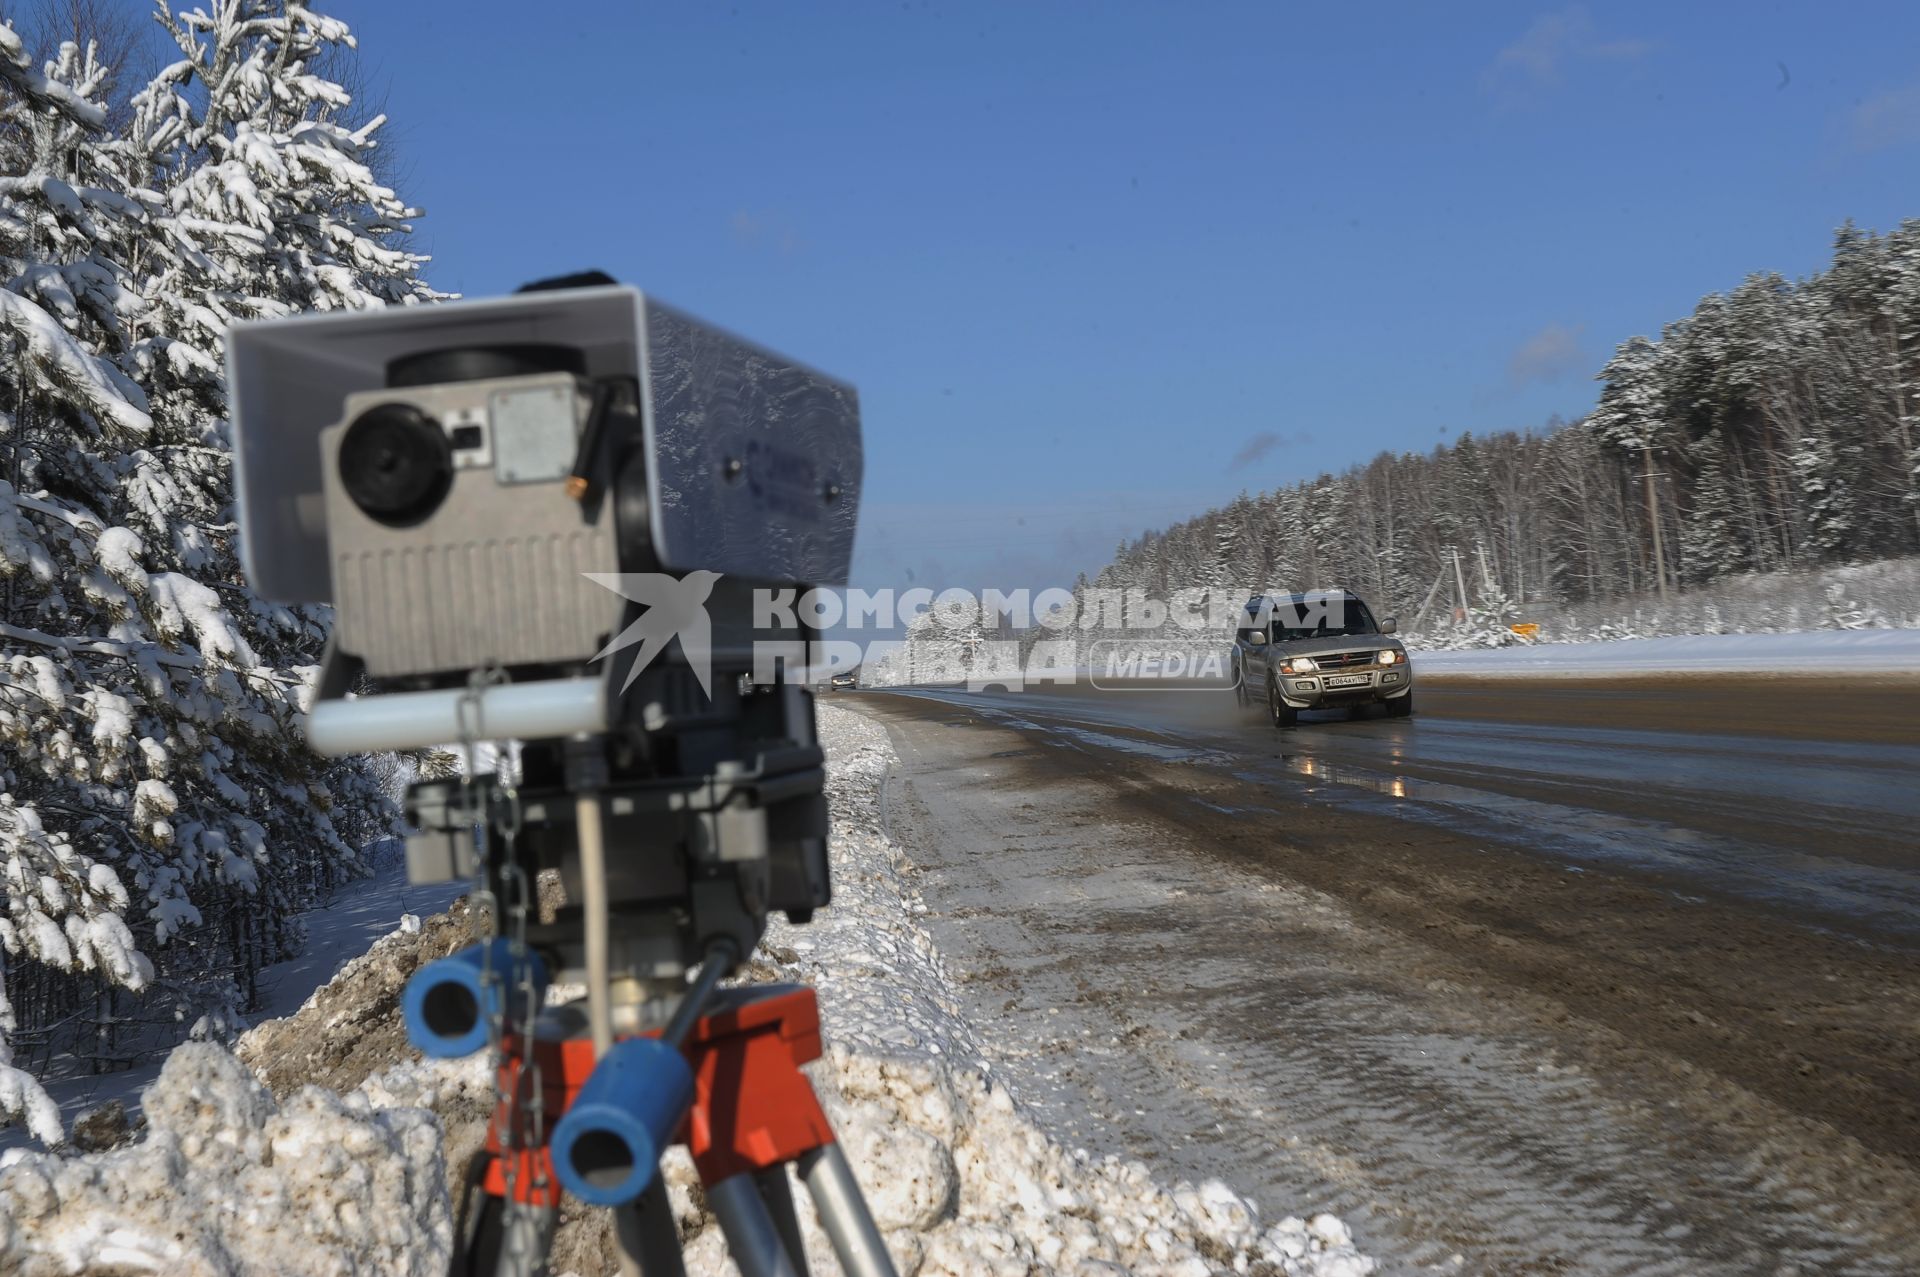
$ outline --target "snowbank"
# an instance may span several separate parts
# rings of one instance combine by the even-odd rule
[[[92,1271],[190,1273],[379,1273],[423,1277],[444,1271],[451,1234],[438,1121],[422,1108],[376,1109],[364,1094],[341,1095],[308,1086],[282,1105],[222,1046],[191,1042],[174,1050],[144,1100],[149,1133],[137,1146],[71,1159],[10,1149],[0,1172],[0,1271],[27,1277]]]
[[[803,980],[819,989],[830,1054],[815,1078],[904,1274],[1011,1274],[1103,1271],[1102,1264],[1137,1272],[1201,1275],[1266,1263],[1283,1273],[1354,1277],[1373,1270],[1335,1216],[1290,1217],[1264,1227],[1257,1207],[1220,1182],[1160,1186],[1142,1164],[1065,1149],[1038,1129],[983,1067],[976,1026],[963,1019],[941,956],[918,918],[927,908],[901,874],[902,854],[880,827],[879,790],[893,756],[883,728],[847,710],[823,705],[819,717],[834,760],[829,785],[834,818],[834,905],[804,929],[774,925],[763,948],[783,979]]]
[[[1673,673],[1735,672],[1803,675],[1920,672],[1920,629],[1864,629],[1755,634],[1714,634],[1578,643],[1557,643],[1484,650],[1441,651],[1415,650],[1416,668],[1423,675],[1451,674],[1481,676],[1604,676]]]
[[[981,1063],[976,1027],[963,1019],[940,955],[917,918],[926,908],[901,875],[901,854],[880,829],[878,792],[892,755],[883,730],[846,710],[823,705],[820,719],[833,759],[829,783],[834,822],[835,904],[803,929],[774,924],[751,976],[810,982],[819,990],[830,1050],[811,1072],[905,1277],[1025,1277],[1029,1274],[1134,1272],[1192,1277],[1253,1269],[1321,1277],[1359,1277],[1374,1270],[1333,1215],[1264,1224],[1256,1207],[1222,1183],[1158,1185],[1143,1164],[1063,1148],[1035,1126]],[[491,1094],[483,1060],[397,1063],[374,1051],[378,1068],[344,1095],[305,1085],[278,1102],[220,1047],[200,1043],[176,1051],[146,1100],[150,1134],[136,1147],[76,1158],[14,1151],[0,1173],[0,1271],[70,1274],[91,1265],[217,1274],[308,1272],[424,1273],[444,1268],[449,1234],[445,1168],[476,1147]],[[719,1229],[705,1211],[685,1152],[673,1150],[663,1167],[694,1274],[732,1274]],[[604,1212],[567,1211],[555,1243],[555,1272],[611,1272]],[[323,989],[302,1012],[315,1032],[338,1032],[349,1022]],[[802,1194],[808,1244],[820,1272],[836,1270]],[[369,983],[385,989],[398,945],[385,945]],[[242,1054],[256,1060],[266,1037],[242,1041]]]

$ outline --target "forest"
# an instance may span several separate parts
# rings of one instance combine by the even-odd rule
[[[1157,597],[1197,584],[1299,588],[1346,586],[1376,600],[1382,613],[1444,615],[1464,582],[1470,607],[1502,616],[1529,603],[1582,603],[1705,585],[1736,575],[1912,555],[1920,545],[1920,220],[1882,235],[1843,225],[1828,269],[1800,282],[1757,273],[1726,293],[1713,293],[1655,338],[1635,336],[1601,369],[1598,405],[1585,419],[1540,431],[1467,434],[1426,454],[1385,453],[1345,471],[1250,496],[1120,546],[1091,585],[1145,590]]]
[[[297,4],[230,0],[176,12],[161,3],[140,16],[165,48],[152,77],[123,75],[113,56],[130,29],[119,6],[43,5],[39,24],[0,24],[0,715],[0,966],[0,1109],[49,1143],[60,1138],[60,1116],[36,1078],[61,1063],[111,1070],[185,1027],[224,1037],[255,1005],[259,970],[300,950],[299,915],[364,867],[364,850],[394,830],[390,759],[333,763],[308,751],[298,725],[328,628],[325,610],[267,606],[245,588],[234,540],[223,356],[224,330],[236,320],[434,300],[406,243],[413,213],[382,180],[375,150],[383,117],[359,114],[349,90],[355,52],[346,26]]]

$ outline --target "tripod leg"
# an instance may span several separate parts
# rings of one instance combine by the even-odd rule
[[[755,1174],[755,1179],[775,1226],[792,1261],[798,1277],[808,1277],[805,1247],[796,1212],[788,1170],[784,1163]]]
[[[754,1175],[743,1171],[708,1187],[708,1201],[723,1230],[732,1257],[743,1277],[799,1277]]]
[[[845,1277],[896,1277],[895,1267],[846,1157],[837,1143],[829,1143],[804,1154],[797,1162],[814,1200],[822,1223],[839,1258]]]
[[[493,1272],[495,1277],[545,1277],[548,1271],[548,1256],[553,1230],[557,1221],[557,1212],[552,1208],[513,1202],[503,1202],[497,1260]]]
[[[650,1186],[633,1205],[619,1210],[615,1214],[616,1236],[624,1260],[635,1263],[644,1277],[686,1277],[680,1241],[663,1179],[657,1174]]]

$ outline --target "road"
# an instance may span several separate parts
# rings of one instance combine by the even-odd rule
[[[902,759],[888,818],[923,876],[931,926],[998,1045],[1001,1069],[1063,1138],[1151,1160],[1176,1175],[1220,1173],[1265,1201],[1342,1212],[1389,1272],[1920,1273],[1920,680],[1853,689],[1837,681],[1733,679],[1423,683],[1414,720],[1312,718],[1278,733],[1216,691],[873,692],[845,699],[888,724]]]

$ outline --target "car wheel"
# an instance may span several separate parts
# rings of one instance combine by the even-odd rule
[[[1298,711],[1293,707],[1285,703],[1280,694],[1277,682],[1269,680],[1267,687],[1268,710],[1273,724],[1278,729],[1294,728],[1298,720]]]
[[[1413,708],[1413,699],[1410,691],[1406,695],[1386,702],[1388,717],[1397,718],[1405,718],[1411,716]]]

